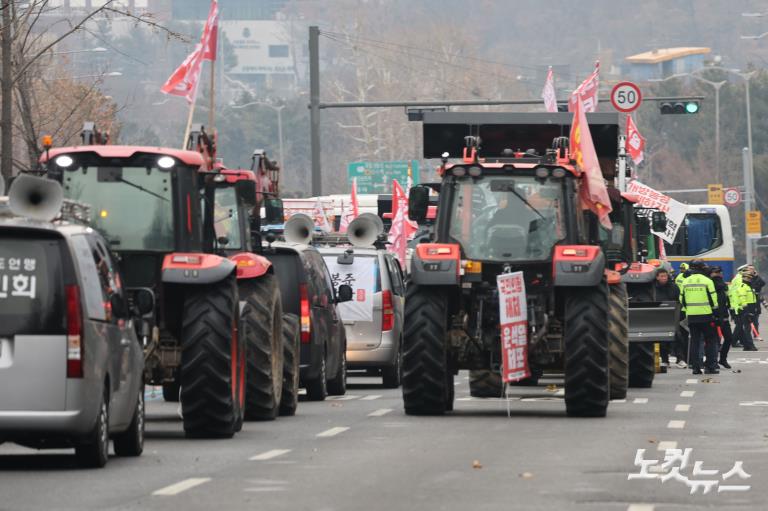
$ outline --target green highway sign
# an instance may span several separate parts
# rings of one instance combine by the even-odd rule
[[[348,181],[351,188],[353,179],[357,179],[357,193],[362,194],[388,194],[392,192],[392,180],[396,179],[405,189],[408,181],[408,167],[410,162],[413,185],[419,183],[419,165],[417,160],[410,161],[354,162],[347,165]]]

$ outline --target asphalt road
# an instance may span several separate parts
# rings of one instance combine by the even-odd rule
[[[693,377],[689,371],[675,368],[657,376],[652,389],[632,389],[626,402],[612,402],[606,419],[572,419],[565,416],[564,405],[556,389],[544,387],[549,382],[509,401],[469,399],[466,373],[457,376],[456,412],[443,417],[405,417],[399,390],[384,390],[374,378],[352,378],[348,396],[319,403],[301,402],[297,416],[266,423],[248,423],[233,440],[185,440],[175,406],[156,399],[148,403],[149,422],[144,456],[134,459],[112,458],[105,470],[78,470],[69,451],[38,452],[7,444],[0,446],[0,510],[237,510],[244,509],[333,511],[554,509],[605,510],[766,509],[768,472],[768,351],[749,353],[735,351],[732,355],[733,370],[713,377]],[[691,448],[686,468],[674,460],[664,469],[659,466],[673,449]],[[628,475],[641,472],[635,462],[638,449],[645,449],[643,460],[660,460],[648,466],[647,479],[629,479]],[[709,493],[692,481],[711,481]]]

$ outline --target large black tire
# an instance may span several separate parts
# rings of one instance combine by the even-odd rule
[[[590,417],[602,417],[606,415],[609,398],[609,351],[607,330],[608,326],[608,292],[604,283],[594,287],[573,288],[566,291],[565,308],[564,346],[565,362],[565,395],[566,411],[569,416]]]
[[[108,460],[109,448],[109,417],[108,394],[106,388],[98,407],[98,412],[93,429],[82,440],[75,448],[75,454],[79,464],[84,467],[91,468],[100,468],[105,466]]]
[[[481,398],[495,398],[502,397],[503,389],[503,383],[499,372],[487,370],[470,370],[469,375],[470,396]]]
[[[400,387],[402,376],[402,342],[398,346],[394,364],[393,365],[382,368],[381,372],[382,376],[382,381],[384,388],[394,389]]]
[[[276,276],[270,274],[266,274],[258,278],[250,279],[240,284],[239,288],[241,299],[246,301],[242,311],[247,358],[246,369],[245,420],[274,420],[278,414],[282,395],[284,358],[282,312],[281,298]]]
[[[324,353],[320,363],[319,374],[317,378],[306,381],[305,387],[306,385],[307,396],[310,401],[324,401],[328,395],[327,374],[327,369],[326,354]]]
[[[299,317],[293,314],[285,314],[283,317],[282,327],[283,345],[283,360],[284,364],[283,371],[283,381],[282,394],[279,412],[280,416],[291,416],[295,415],[298,404],[300,370],[299,367],[300,343],[300,336]]]
[[[342,396],[346,394],[347,384],[347,372],[346,349],[346,338],[344,338],[342,343],[340,343],[341,347],[341,351],[338,355],[339,359],[338,367],[336,373],[333,378],[328,381],[328,394],[334,396]]]
[[[144,395],[145,391],[143,383],[139,390],[132,420],[130,425],[126,431],[115,436],[113,440],[114,444],[114,451],[117,456],[134,457],[141,455],[143,451],[145,428],[145,402]]]
[[[655,372],[654,343],[646,342],[639,343],[635,342],[630,344],[629,351],[629,386],[633,388],[651,388],[654,380]]]
[[[453,379],[449,374],[447,354],[448,312],[448,294],[445,289],[434,287],[421,287],[417,285],[409,285],[406,293],[403,350],[403,367],[402,388],[405,412],[409,415],[441,415],[452,406],[452,396],[453,388],[448,388],[448,381]]]
[[[609,340],[610,399],[625,399],[627,394],[629,367],[628,313],[628,302],[626,286],[624,283],[609,286],[608,332]]]
[[[243,336],[236,334],[240,324],[238,295],[234,274],[221,282],[193,288],[185,297],[182,321],[181,392],[181,403],[185,434],[189,437],[202,438],[230,438],[242,424],[244,393],[245,349]]]
[[[162,384],[162,392],[163,398],[165,402],[179,402],[180,389],[180,385],[177,378],[175,381]]]

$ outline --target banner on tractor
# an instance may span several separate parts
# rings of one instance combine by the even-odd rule
[[[656,209],[665,213],[667,218],[667,227],[664,233],[658,232],[653,233],[668,243],[673,243],[679,228],[685,218],[686,212],[685,205],[658,191],[636,180],[631,180],[627,186],[627,193],[634,196],[636,203],[642,207]]]
[[[518,381],[530,377],[530,372],[527,359],[527,334],[528,330],[527,317],[527,300],[523,272],[515,272],[497,275],[497,284],[499,295],[502,369],[502,381],[506,383]]]

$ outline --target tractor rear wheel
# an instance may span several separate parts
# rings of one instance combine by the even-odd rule
[[[604,283],[594,287],[568,289],[565,302],[564,352],[565,356],[565,398],[567,414],[571,416],[592,417],[602,417],[606,415],[609,398],[609,345],[607,332],[608,324],[608,292]]]
[[[266,274],[260,277],[243,282],[239,286],[241,295],[246,302],[242,311],[247,360],[246,367],[245,420],[274,420],[278,414],[282,395],[284,350],[283,343],[282,304],[277,279],[273,274]]]
[[[630,344],[629,349],[629,386],[635,388],[651,388],[654,380],[655,372],[654,347],[653,343],[647,342],[635,342]]]
[[[610,399],[625,399],[627,394],[629,359],[628,324],[628,302],[626,284],[609,285],[608,335],[609,340]]]
[[[470,394],[472,397],[485,398],[495,398],[502,397],[503,385],[500,373],[486,369],[484,370],[470,370],[469,375],[469,380]]]
[[[241,427],[244,399],[245,359],[244,341],[237,331],[240,323],[237,286],[233,275],[220,282],[194,288],[185,297],[182,321],[181,390],[181,402],[185,433],[189,437],[210,437],[229,438]]]
[[[446,342],[448,330],[448,294],[445,289],[434,287],[421,287],[417,285],[410,285],[407,289],[406,297],[403,349],[403,365],[402,388],[405,412],[409,415],[440,415],[452,406],[452,388],[448,390],[448,384],[453,378],[449,373]]]
[[[299,369],[300,341],[300,329],[298,316],[291,314],[285,314],[283,318],[282,328],[283,344],[283,379],[282,394],[279,412],[280,416],[294,416],[298,405],[300,371]]]

